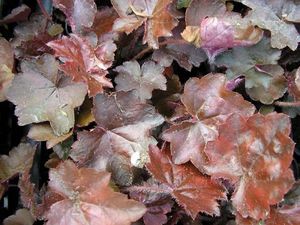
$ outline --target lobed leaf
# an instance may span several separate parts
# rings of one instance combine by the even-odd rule
[[[166,90],[166,84],[167,80],[163,74],[164,68],[157,64],[152,61],[148,61],[144,63],[141,68],[137,61],[130,61],[123,63],[123,65],[119,66],[114,70],[118,72],[118,76],[114,79],[117,85],[116,88],[117,91],[126,91],[137,90],[137,94],[140,100],[144,101],[152,97],[152,91],[155,89]]]
[[[224,124],[220,125],[219,132],[219,137],[214,141],[208,143],[205,149],[209,162],[205,169],[207,173],[215,179],[222,178],[228,180],[236,187],[232,197],[232,201],[238,212],[245,218],[249,216],[257,220],[268,218],[270,211],[270,205],[276,204],[282,200],[284,195],[292,186],[294,182],[293,174],[289,167],[293,158],[294,142],[289,138],[290,128],[290,122],[287,115],[275,113],[271,113],[266,115],[256,114],[246,119],[242,116],[238,114],[234,114],[229,117]]]
[[[114,26],[114,30],[119,31],[125,32],[128,34],[139,27],[144,23],[145,24],[145,28],[143,40],[144,43],[148,43],[149,46],[155,49],[158,49],[158,37],[168,37],[172,35],[171,30],[177,25],[177,21],[168,11],[167,6],[173,1],[169,0],[147,0],[143,1],[133,0],[112,0],[111,2],[120,17],[115,21]],[[132,14],[129,13],[132,12]]]
[[[114,52],[116,49],[116,45],[110,40],[100,43],[96,46],[94,46],[86,39],[73,34],[69,37],[62,37],[62,39],[53,41],[47,43],[48,46],[55,50],[55,55],[64,63],[60,66],[60,70],[64,71],[68,76],[72,77],[73,81],[78,82],[82,82],[87,84],[89,96],[94,96],[99,93],[103,93],[103,87],[108,87],[113,88],[112,84],[109,79],[105,77],[108,74],[107,69],[111,66],[114,59]]]
[[[15,76],[11,86],[8,91],[7,95],[8,99],[16,105],[15,113],[18,117],[18,124],[22,126],[28,124],[49,121],[52,128],[57,136],[68,133],[70,129],[74,126],[74,108],[80,106],[82,103],[86,94],[86,89],[83,83],[74,84],[67,78],[58,74],[58,63],[52,55],[45,54],[36,59],[27,60],[22,62],[21,67],[22,73]]]
[[[199,212],[204,212],[211,215],[219,215],[220,213],[218,206],[217,200],[226,200],[226,194],[223,188],[208,177],[202,174],[194,167],[190,164],[179,165],[175,165],[172,161],[166,146],[162,151],[155,146],[151,145],[149,150],[150,160],[147,164],[147,168],[156,180],[167,186],[167,189],[171,195],[175,198],[179,205],[183,206],[189,216],[190,215],[194,220]]]

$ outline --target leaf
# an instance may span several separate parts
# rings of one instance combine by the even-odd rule
[[[122,66],[119,66],[114,70],[118,72],[118,76],[114,79],[117,85],[116,88],[117,91],[126,91],[137,90],[137,94],[140,100],[144,101],[152,97],[152,91],[155,89],[166,90],[166,83],[167,81],[163,74],[164,68],[157,64],[152,61],[148,61],[144,63],[141,68],[137,61],[127,61],[129,62],[124,62]]]
[[[281,15],[282,13],[282,18],[287,21],[291,22],[298,23],[300,22],[300,6],[299,1],[290,0],[284,1],[282,0],[283,5]]]
[[[253,24],[263,29],[268,29],[271,33],[271,44],[273,48],[277,48],[282,49],[285,47],[289,47],[293,52],[297,47],[300,40],[300,36],[294,25],[286,22],[276,15],[276,11],[270,6],[270,4],[265,1],[255,0],[237,0],[252,9],[246,17],[251,20]]]
[[[194,0],[191,3],[186,11],[186,28],[182,33],[182,37],[189,42],[193,43],[197,47],[201,47],[206,53],[210,62],[214,62],[215,57],[229,48],[241,45],[251,45],[257,43],[262,37],[263,31],[254,27],[248,19],[242,18],[240,14],[232,12],[226,12],[225,4],[221,1]]]
[[[22,5],[15,8],[11,11],[11,13],[6,16],[2,19],[1,18],[0,23],[1,25],[4,24],[12,23],[25,21],[27,20],[29,15],[31,12],[31,10],[27,5],[23,4]]]
[[[226,7],[224,3],[220,0],[191,0],[191,2],[188,7],[186,11],[185,17],[186,25],[189,26],[199,26],[202,20],[203,20],[208,17],[217,17],[221,15],[224,15],[226,11]]]
[[[64,197],[64,199],[53,204],[47,216],[47,225],[66,224],[76,224],[80,225],[87,224],[96,224],[129,225],[140,218],[146,211],[145,207],[140,203],[133,200],[129,200],[125,195],[113,191],[109,186],[110,174],[105,171],[101,172],[88,168],[82,168],[78,169],[72,161],[65,161],[56,168],[50,170],[49,175],[50,179],[49,184],[50,189]]]
[[[54,39],[56,35],[61,34],[62,30],[53,34],[51,30],[53,26],[59,26],[48,21],[44,15],[34,14],[30,17],[29,21],[18,24],[14,29],[14,37],[11,43],[14,48],[16,58],[21,58],[27,55],[36,55],[34,56],[40,55],[44,53],[51,53],[51,49],[45,44]]]
[[[203,175],[194,167],[190,164],[180,165],[176,165],[173,163],[166,147],[162,150],[159,149],[155,146],[151,145],[149,150],[150,160],[151,162],[147,164],[147,168],[156,180],[167,186],[166,188],[173,197],[175,198],[179,205],[183,206],[189,216],[190,215],[194,220],[199,212],[204,212],[210,215],[219,215],[220,213],[218,206],[217,200],[226,200],[226,194],[221,186],[211,180],[207,177]]]
[[[246,81],[246,90],[249,96],[254,100],[258,100],[265,104],[271,104],[275,100],[280,98],[284,95],[287,90],[287,85],[286,80],[284,76],[284,71],[282,67],[278,65],[266,65],[258,67],[247,71],[247,75],[253,79]]]
[[[269,40],[265,38],[256,45],[249,47],[237,47],[230,50],[217,57],[215,62],[217,66],[224,66],[228,67],[226,72],[228,79],[234,79],[239,76],[244,75],[245,77],[245,85],[247,93],[255,100],[258,100],[266,104],[271,104],[275,100],[283,96],[286,91],[286,83],[283,74],[283,70],[277,63],[277,61],[280,57],[281,51],[271,48]]]
[[[86,89],[84,84],[74,84],[67,78],[58,74],[58,63],[52,55],[46,54],[36,59],[33,59],[22,62],[21,67],[22,73],[15,76],[11,86],[8,91],[7,98],[16,105],[15,113],[18,117],[18,124],[22,126],[28,124],[49,121],[54,132],[57,136],[65,134],[74,126],[74,108],[80,106],[82,103],[86,94]]]
[[[236,187],[232,197],[233,205],[241,215],[245,218],[249,216],[257,220],[268,218],[270,211],[270,205],[276,204],[282,200],[284,195],[292,186],[294,182],[293,172],[289,168],[293,157],[294,143],[289,137],[291,127],[289,117],[283,114],[271,113],[266,115],[256,114],[247,119],[238,114],[234,114],[228,118],[224,124],[220,125],[219,132],[219,137],[214,141],[208,143],[205,149],[209,162],[205,171],[215,179],[222,178],[227,180]]]
[[[172,158],[175,164],[181,164],[190,161],[201,171],[206,161],[204,150],[206,143],[215,139],[218,135],[218,125],[228,116],[233,113],[239,113],[246,116],[249,116],[253,114],[255,110],[254,106],[250,103],[244,100],[242,96],[239,94],[226,89],[226,80],[223,74],[208,74],[200,79],[198,78],[192,78],[186,82],[181,100],[187,112],[191,115],[192,119],[186,120],[178,124],[173,125],[168,129],[163,132],[162,138],[171,143],[171,152]]]
[[[189,71],[191,71],[193,67],[193,66],[198,67],[199,67],[202,62],[206,61],[207,57],[205,53],[201,48],[197,48],[192,44],[191,44],[187,42],[186,43],[175,44],[177,43],[171,44],[171,43],[154,51],[152,55],[152,59],[161,65],[165,67],[167,67],[171,66],[172,62],[175,60],[180,66]],[[177,27],[173,29],[173,37],[176,38],[181,39],[181,35],[180,34],[182,30],[182,23],[180,23]]]
[[[178,9],[187,8],[189,5],[191,1],[192,0],[177,0],[177,7]]]
[[[5,219],[3,222],[4,225],[32,225],[34,224],[34,220],[31,214],[28,209],[23,208],[16,211],[15,215],[12,215]]]
[[[82,105],[80,106],[79,113],[76,119],[76,125],[80,127],[84,127],[87,126],[95,120],[93,114],[92,115],[92,110],[93,104],[91,99],[86,98]]]
[[[94,96],[98,93],[103,93],[103,87],[108,87],[113,88],[112,84],[109,79],[105,77],[108,74],[107,69],[111,66],[114,59],[114,52],[116,49],[116,45],[110,40],[100,43],[96,46],[94,46],[86,39],[78,36],[72,33],[70,37],[63,36],[62,39],[57,40],[47,43],[48,46],[55,50],[55,55],[64,63],[60,66],[60,70],[62,70],[76,82],[83,82],[87,84],[89,92],[89,96]]]
[[[294,207],[284,206],[286,207],[278,208],[272,208],[270,212],[269,218],[263,221],[257,221],[253,219],[249,218],[244,218],[239,215],[236,218],[236,220],[237,224],[242,225],[261,225],[259,224],[268,225],[280,224],[289,225],[298,225],[300,222],[300,207],[298,206]]]
[[[129,189],[130,198],[138,201],[144,204],[147,208],[147,212],[144,214],[143,219],[145,225],[162,225],[168,223],[168,218],[166,214],[171,212],[173,204],[171,197],[167,194],[159,191],[164,190],[163,186],[157,183],[152,180],[148,180],[148,181],[143,183],[143,185],[139,186],[131,186]]]
[[[29,144],[20,143],[18,147],[16,147],[11,150],[10,151],[8,156],[6,155],[1,155],[0,160],[0,182],[7,181],[5,180],[9,179],[15,175],[23,172],[27,169],[30,169],[32,165],[33,159],[35,153],[35,149]]]
[[[97,7],[94,1],[95,0],[53,0],[53,6],[59,9],[66,15],[67,19],[67,21],[71,27],[73,32],[77,33],[82,31],[84,28],[88,28],[92,26],[97,12]]]
[[[108,34],[110,32],[112,32],[114,21],[118,18],[118,14],[116,12],[113,8],[106,7],[98,11],[97,12],[95,16],[94,22],[91,28],[92,31],[96,33],[98,37]]]
[[[49,210],[51,205],[58,201],[62,200],[61,196],[52,192],[46,192],[45,186],[44,186],[39,190],[31,180],[30,170],[28,169],[27,168],[19,178],[18,185],[18,187],[20,191],[20,199],[22,203],[23,206],[29,209],[30,209],[31,216],[35,219],[44,220],[44,214]]]
[[[14,55],[13,50],[9,42],[5,39],[1,37],[0,40],[0,53],[2,57],[0,59],[0,102],[4,101],[6,100],[6,96],[7,90],[10,85],[14,75],[12,71],[14,64]]]
[[[149,159],[148,154],[148,148],[149,144],[156,144],[157,142],[151,134],[151,130],[163,123],[164,119],[160,114],[156,113],[154,107],[144,103],[141,103],[135,91],[127,92],[120,91],[110,95],[104,94],[97,95],[94,100],[94,111],[95,120],[98,125],[96,129],[92,130],[90,133],[84,132],[79,135],[79,140],[74,143],[71,153],[71,157],[80,161],[87,166],[100,170],[110,169],[113,177],[119,177],[119,172],[124,172],[114,165],[121,165],[125,166],[129,169],[133,166],[142,168]],[[127,177],[131,180],[131,171],[127,171],[122,177]],[[121,179],[122,183],[127,183],[130,181]]]
[[[171,0],[147,0],[143,1],[133,0],[112,0],[111,2],[113,6],[118,13],[120,17],[115,22],[114,26],[114,30],[119,31],[125,32],[128,34],[139,27],[144,23],[145,25],[145,30],[143,39],[143,43],[148,43],[149,46],[155,49],[158,49],[158,37],[168,37],[172,35],[171,31],[177,24],[177,20],[171,16],[167,9],[168,5],[173,1]],[[132,14],[128,13],[132,11]]]
[[[71,130],[70,132],[60,136],[55,135],[50,125],[46,124],[35,124],[33,125],[32,125],[27,135],[28,137],[37,141],[47,141],[46,145],[47,149],[49,149],[53,147],[63,141],[72,136],[73,132]]]

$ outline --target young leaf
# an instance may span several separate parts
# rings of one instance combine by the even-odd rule
[[[268,218],[270,211],[270,205],[276,204],[282,200],[284,195],[292,186],[294,182],[293,174],[289,167],[293,158],[294,142],[289,138],[290,128],[290,121],[287,115],[275,113],[271,113],[266,115],[256,114],[247,119],[238,114],[234,114],[228,118],[224,124],[220,125],[219,130],[219,137],[214,141],[208,143],[205,150],[210,162],[206,168],[206,172],[214,178],[221,178],[229,180],[236,187],[232,197],[232,201],[238,212],[245,218],[249,216],[257,220]]]
[[[163,36],[168,37],[172,35],[171,31],[177,24],[177,20],[171,16],[171,15],[168,11],[168,5],[173,1],[169,0],[147,0],[143,1],[133,0],[111,0],[112,3],[115,9],[118,13],[120,17],[115,22],[114,26],[114,30],[126,32],[128,34],[139,27],[144,23],[145,25],[145,31],[143,41],[144,43],[148,43],[149,46],[155,49],[158,49],[158,38]]]
[[[36,59],[33,59],[22,62],[21,67],[22,73],[15,76],[11,86],[8,91],[7,95],[8,99],[16,105],[15,113],[18,117],[18,125],[24,125],[41,122],[49,121],[52,128],[57,136],[68,133],[70,129],[74,126],[74,108],[80,106],[82,103],[86,94],[86,89],[83,83],[74,84],[69,79],[58,74],[58,63],[52,55],[46,54]]]
[[[239,113],[245,116],[249,116],[253,114],[255,110],[254,106],[250,103],[244,100],[242,96],[239,94],[226,89],[226,80],[223,74],[208,74],[200,79],[198,78],[192,78],[186,82],[181,100],[186,110],[194,119],[186,120],[179,124],[173,125],[167,130],[163,132],[162,138],[171,143],[171,150],[172,158],[176,164],[181,164],[190,161],[199,169],[201,170],[206,160],[204,149],[207,142],[216,139],[218,134],[217,128],[218,124],[231,114],[234,113]]]
[[[89,96],[94,96],[98,93],[103,93],[103,87],[108,87],[113,88],[112,84],[109,79],[105,77],[108,74],[107,69],[111,66],[114,59],[114,52],[116,49],[116,45],[110,40],[100,43],[96,46],[94,46],[86,39],[73,34],[69,37],[65,36],[58,40],[52,41],[46,44],[50,47],[55,50],[56,57],[57,55],[63,63],[60,67],[60,70],[62,70],[76,82],[83,82],[87,84],[89,92]]]
[[[226,193],[222,187],[202,174],[194,167],[190,164],[180,165],[175,165],[172,161],[168,151],[169,151],[166,146],[162,151],[155,146],[151,145],[149,151],[150,163],[147,163],[147,168],[153,176],[153,177],[164,185],[166,185],[166,189],[175,199],[179,205],[183,206],[187,213],[194,219],[200,211],[212,215],[219,215],[220,213],[218,206],[217,200],[226,200]]]
[[[32,165],[33,159],[35,153],[35,149],[29,144],[25,144],[21,143],[20,145],[14,148],[10,151],[8,156],[6,155],[1,155],[0,160],[0,183],[10,178],[19,173],[23,173],[26,169],[30,169]]]
[[[206,52],[210,62],[214,62],[215,57],[222,52],[234,46],[243,45],[251,45],[257,43],[262,37],[263,31],[254,27],[249,20],[242,18],[239,14],[232,12],[226,12],[226,8],[224,3],[220,1],[193,0],[186,11],[186,28],[182,33],[182,37],[189,42],[193,43],[195,46],[200,47]]]
[[[73,32],[81,32],[83,28],[88,28],[92,26],[93,24],[94,19],[97,12],[97,7],[94,1],[95,0],[54,0],[53,2],[53,6],[59,9],[66,15],[67,19],[68,22],[71,27]]]
[[[115,69],[118,73],[118,75],[115,79],[116,85],[117,83],[116,90],[119,91],[126,91],[137,90],[137,94],[141,101],[144,101],[152,97],[152,91],[155,89],[166,90],[166,83],[167,81],[163,74],[164,68],[157,64],[152,61],[148,61],[144,63],[141,68],[137,61],[129,61],[124,63],[123,62],[123,66],[119,66]]]
[[[104,171],[103,172],[99,172],[93,169],[85,168],[78,169],[72,161],[65,161],[56,168],[50,170],[49,175],[50,179],[49,186],[52,191],[61,195],[64,199],[53,204],[50,209],[47,215],[47,225],[61,225],[72,224],[76,225],[89,224],[99,225],[101,224],[124,225],[128,225],[142,217],[146,210],[143,204],[129,199],[125,195],[113,191],[111,187],[109,187],[110,174]]]

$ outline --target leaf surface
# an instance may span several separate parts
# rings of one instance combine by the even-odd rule
[[[113,191],[109,186],[110,174],[105,171],[101,172],[88,168],[82,168],[78,169],[72,161],[65,161],[56,168],[50,170],[49,175],[50,179],[49,186],[52,191],[59,194],[64,197],[64,199],[53,204],[50,209],[47,215],[47,225],[58,224],[62,225],[67,224],[77,225],[99,224],[128,225],[142,217],[146,210],[142,204],[133,200],[129,200],[126,195]]]
[[[152,91],[155,89],[166,90],[166,83],[167,81],[163,74],[164,68],[152,61],[148,61],[144,63],[141,68],[137,61],[129,61],[124,63],[123,62],[123,66],[119,66],[115,69],[118,73],[118,75],[115,79],[116,85],[117,83],[116,90],[119,91],[126,91],[137,90],[138,97],[143,101],[152,98]]]
[[[107,69],[111,66],[114,59],[114,52],[116,49],[116,45],[110,40],[99,43],[97,46],[94,46],[86,39],[74,34],[72,34],[69,38],[65,36],[61,39],[49,42],[47,45],[54,49],[56,56],[60,58],[63,63],[59,68],[63,71],[69,76],[76,82],[82,82],[87,84],[89,92],[89,96],[94,96],[98,93],[103,93],[103,87],[113,87],[111,81],[105,77],[108,74]]]
[[[71,27],[73,32],[79,32],[84,28],[88,28],[92,26],[97,12],[97,7],[94,1],[95,0],[54,0],[53,2],[53,6],[59,9],[66,15],[67,19],[68,22]]]
[[[35,149],[29,144],[25,144],[21,143],[20,145],[14,148],[10,151],[8,156],[6,155],[1,155],[0,160],[0,182],[6,181],[8,179],[19,173],[23,173],[26,169],[30,169],[32,165],[33,159],[35,153]]]
[[[128,34],[139,27],[144,23],[145,25],[145,29],[143,41],[144,43],[148,43],[149,46],[155,49],[159,48],[158,43],[158,38],[163,36],[164,37],[168,37],[172,35],[171,30],[177,25],[177,21],[168,11],[168,6],[171,2],[171,0],[147,0],[143,1],[135,0],[112,0],[112,3],[115,9],[118,13],[120,17],[115,22],[114,26],[114,30],[126,32]],[[133,14],[129,14],[130,10]]]
[[[72,83],[69,78],[62,76],[58,71],[58,63],[52,55],[47,55],[47,54],[35,59],[24,61],[21,65],[22,73],[15,76],[11,86],[8,91],[7,95],[8,99],[16,105],[15,113],[18,117],[18,125],[24,125],[41,122],[49,121],[56,135],[61,135],[69,132],[70,128],[74,127],[74,108],[80,106],[82,103],[86,94],[86,89],[84,84],[80,83]]]
[[[183,206],[187,213],[194,219],[199,212],[204,212],[211,215],[219,215],[220,212],[218,206],[217,200],[226,200],[226,195],[222,187],[210,180],[210,178],[203,175],[194,167],[190,164],[180,165],[175,165],[172,161],[167,148],[161,150],[155,146],[151,146],[149,151],[150,159],[150,163],[147,164],[147,168],[156,180],[167,186],[167,188],[171,194],[181,206]]]
[[[242,75],[245,76],[245,85],[247,93],[255,100],[258,100],[266,104],[271,104],[275,100],[283,96],[287,88],[285,79],[283,75],[284,71],[277,63],[280,57],[281,51],[270,47],[270,41],[266,38],[264,38],[256,45],[248,47],[236,47],[224,53],[216,58],[216,64],[219,66],[223,66],[227,67],[226,75],[230,79],[234,79]]]
[[[171,152],[173,159],[176,164],[181,164],[190,161],[201,171],[206,161],[204,150],[206,143],[213,140],[218,137],[218,125],[228,116],[233,113],[239,113],[246,116],[249,116],[253,114],[255,110],[254,106],[250,103],[244,100],[242,96],[239,94],[226,89],[226,80],[223,74],[208,74],[200,79],[198,78],[192,78],[186,82],[181,100],[187,112],[191,115],[192,119],[186,120],[178,124],[173,125],[168,129],[163,132],[162,138],[171,143]]]
[[[214,141],[208,143],[205,149],[209,162],[205,171],[215,179],[221,178],[229,180],[236,187],[232,197],[232,201],[238,212],[245,218],[249,216],[255,219],[266,219],[270,212],[270,205],[276,204],[282,200],[284,195],[292,186],[294,182],[293,174],[289,167],[291,163],[294,147],[294,143],[289,137],[290,129],[290,122],[287,115],[275,113],[271,113],[266,115],[256,114],[247,119],[238,114],[234,114],[228,118],[224,124],[220,125],[219,137]]]

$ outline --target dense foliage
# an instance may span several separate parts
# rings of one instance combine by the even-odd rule
[[[23,4],[18,6],[0,20],[3,30],[7,29],[0,38],[0,101],[8,101],[15,106],[14,111],[19,126],[26,126],[28,131],[17,146],[0,156],[0,198],[5,198],[13,183],[17,181],[20,203],[15,213],[4,220],[5,225],[30,225],[35,224],[58,225],[116,225],[143,224],[148,225],[179,224],[300,225],[300,185],[298,181],[295,136],[291,121],[300,114],[300,49],[297,44],[300,40],[300,0],[115,0],[108,1],[80,0],[37,0],[34,7]],[[49,152],[41,157],[41,151]]]

